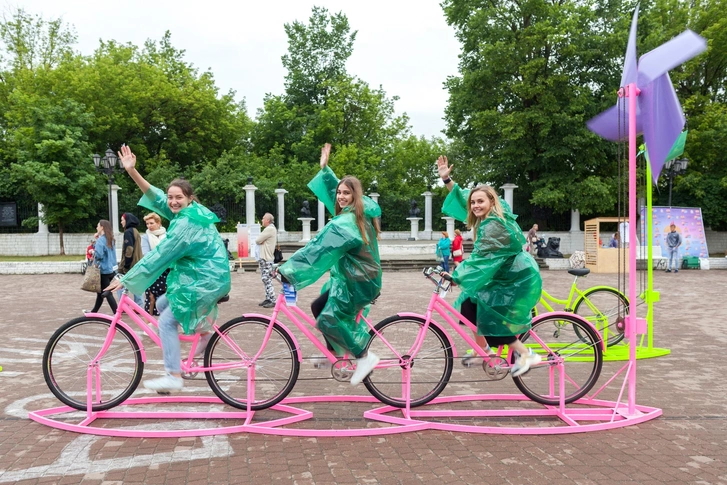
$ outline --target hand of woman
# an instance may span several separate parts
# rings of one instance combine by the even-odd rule
[[[320,168],[322,169],[326,167],[327,165],[330,154],[331,149],[331,145],[330,143],[326,143],[322,148],[321,153],[320,164]]]
[[[446,156],[440,156],[437,160],[437,168],[439,175],[442,179],[448,179],[454,165],[448,165],[448,161]]]
[[[118,154],[119,160],[123,168],[128,171],[135,168],[136,162],[136,156],[132,152],[129,146],[123,144]]]
[[[121,283],[120,279],[114,277],[108,287],[103,290],[104,291],[110,291],[112,292],[117,290],[121,288],[123,288],[123,284]]]

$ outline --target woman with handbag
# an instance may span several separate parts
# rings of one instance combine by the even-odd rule
[[[115,275],[114,267],[116,263],[115,241],[111,224],[108,220],[100,220],[97,226],[97,233],[99,235],[94,247],[94,253],[93,266],[98,268],[100,272],[100,291],[97,293],[95,305],[91,311],[84,310],[84,313],[97,313],[102,305],[104,298],[103,293],[103,289],[109,286]],[[111,291],[105,297],[109,304],[113,313],[116,313],[117,307],[117,303]],[[87,271],[91,270],[90,265]]]
[[[455,268],[462,262],[464,254],[463,251],[463,240],[460,229],[455,229],[455,236],[452,242],[452,250],[453,264],[453,268]]]

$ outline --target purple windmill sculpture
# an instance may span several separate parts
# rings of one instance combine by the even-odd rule
[[[639,10],[637,5],[632,21],[621,82],[621,88],[634,83],[640,92],[636,110],[636,133],[643,133],[655,183],[658,178],[670,150],[682,131],[685,123],[685,119],[673,86],[668,74],[669,70],[689,60],[708,48],[705,39],[692,31],[688,30],[644,55],[639,60],[637,65],[636,44],[637,21]],[[623,107],[615,106],[605,111],[588,121],[587,125],[590,130],[604,138],[613,141],[621,141],[628,138],[627,126],[619,127],[619,111],[623,109],[628,119],[628,108],[626,102]]]

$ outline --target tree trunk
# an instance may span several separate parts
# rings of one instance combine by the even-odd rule
[[[58,224],[59,230],[59,235],[60,255],[63,256],[65,255],[64,242],[63,235],[64,237],[63,224],[61,223]]]

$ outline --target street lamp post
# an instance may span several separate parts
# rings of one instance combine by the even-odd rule
[[[108,179],[109,188],[108,195],[108,200],[109,220],[114,226],[116,222],[112,210],[113,205],[112,192],[112,187],[114,184],[114,173],[125,171],[123,165],[119,164],[119,167],[116,166],[118,159],[117,157],[111,149],[107,149],[103,158],[97,154],[93,154],[93,161],[97,171],[106,175]]]
[[[667,176],[669,181],[669,185],[668,206],[671,207],[672,203],[672,186],[674,177],[678,175],[683,175],[686,171],[688,163],[688,159],[673,159],[666,162],[665,167]]]

